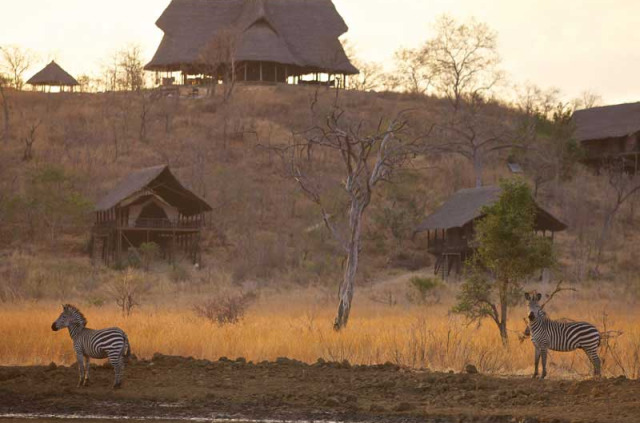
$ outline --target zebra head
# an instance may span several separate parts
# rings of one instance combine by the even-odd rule
[[[536,318],[540,318],[546,316],[542,308],[539,303],[542,297],[542,293],[531,292],[533,293],[525,293],[525,299],[528,301],[529,313],[528,317],[530,321],[534,321]]]
[[[57,331],[63,328],[72,326],[77,325],[83,327],[86,325],[86,319],[82,313],[75,306],[68,304],[64,304],[62,312],[56,320],[52,323],[51,327],[53,331]]]

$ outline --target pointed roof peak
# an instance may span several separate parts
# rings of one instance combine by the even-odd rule
[[[27,81],[27,84],[34,85],[57,86],[75,86],[80,85],[75,78],[74,78],[53,60],[51,62]]]

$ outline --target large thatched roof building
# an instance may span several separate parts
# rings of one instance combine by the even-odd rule
[[[283,82],[309,74],[346,75],[357,74],[358,70],[351,64],[338,38],[349,29],[335,8],[331,0],[173,0],[156,23],[164,32],[164,37],[154,57],[146,66],[147,70],[161,72],[181,72],[185,75],[203,74],[203,52],[219,34],[226,31],[235,34],[234,53],[237,80],[245,81]]]
[[[434,272],[447,276],[453,268],[459,272],[463,263],[473,252],[475,248],[473,238],[475,233],[474,226],[475,222],[483,217],[483,207],[495,204],[500,198],[501,188],[496,186],[489,186],[459,190],[452,196],[439,208],[431,214],[417,227],[415,232],[427,232],[427,251],[436,257]],[[547,230],[553,237],[553,233],[565,230],[567,226],[548,212],[536,204],[535,230],[546,234]]]
[[[98,202],[95,209],[95,222],[92,235],[92,254],[94,259],[101,259],[108,264],[120,264],[129,250],[136,251],[142,244],[153,242],[157,244],[165,257],[175,257],[177,253],[182,252],[195,262],[199,261],[199,244],[200,234],[205,222],[205,213],[210,212],[211,208],[205,201],[182,185],[166,164],[139,170],[128,175]]]
[[[27,83],[35,87],[47,88],[54,87],[59,87],[62,92],[65,88],[73,91],[74,87],[79,85],[78,81],[73,77],[54,61],[52,61],[46,66],[27,81]]]
[[[576,128],[575,135],[576,140],[580,143],[586,154],[585,163],[596,168],[606,165],[612,160],[621,160],[626,169],[631,172],[637,172],[640,168],[640,102],[599,107],[576,111],[572,117]]]

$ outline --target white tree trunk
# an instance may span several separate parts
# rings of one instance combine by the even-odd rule
[[[350,226],[350,236],[348,241],[347,258],[347,262],[344,273],[343,280],[340,286],[339,297],[339,304],[336,318],[334,324],[334,329],[339,330],[347,326],[350,313],[351,304],[354,292],[354,287],[359,261],[359,255],[362,217],[366,205],[362,204],[356,199],[352,199],[349,222]]]

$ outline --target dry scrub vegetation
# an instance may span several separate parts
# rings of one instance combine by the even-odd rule
[[[519,342],[516,335],[525,328],[521,319],[513,319],[511,341],[507,348],[502,348],[498,332],[488,324],[480,326],[468,325],[461,317],[447,314],[452,302],[451,291],[446,292],[439,304],[419,304],[409,300],[412,289],[407,276],[384,281],[360,293],[354,301],[355,313],[347,331],[336,332],[331,329],[331,321],[334,310],[334,298],[323,289],[311,288],[288,293],[265,290],[243,318],[235,324],[219,325],[211,322],[189,309],[188,305],[214,292],[212,287],[202,288],[199,294],[168,294],[159,290],[155,292],[166,300],[150,301],[125,318],[111,303],[101,306],[91,305],[80,300],[79,304],[88,318],[90,327],[120,326],[129,334],[134,354],[141,358],[150,358],[155,352],[215,360],[222,356],[232,358],[241,357],[258,362],[284,356],[312,363],[319,359],[368,364],[390,362],[409,367],[461,371],[466,364],[475,364],[482,373],[529,375],[532,371],[534,349],[529,340]],[[604,314],[609,326],[624,331],[623,335],[610,341],[610,348],[602,347],[601,352],[605,360],[604,376],[625,375],[632,378],[640,377],[640,328],[637,324],[640,314],[636,302],[620,302],[620,294],[615,288],[593,286],[574,293],[564,293],[549,305],[551,316],[591,320],[601,328]],[[57,363],[72,364],[75,359],[67,333],[53,334],[49,325],[59,312],[60,305],[51,302],[5,305],[0,313],[0,331],[4,334],[0,349],[0,361],[5,365],[23,365]],[[551,353],[550,360],[551,377],[587,377],[590,373],[590,365],[582,351],[571,353]],[[396,305],[381,304],[371,300],[383,289],[390,289],[398,295]],[[523,317],[527,312],[523,305],[514,315]]]
[[[363,248],[352,317],[346,331],[337,334],[330,328],[344,258],[313,205],[282,173],[282,164],[272,147],[288,143],[293,132],[302,131],[317,123],[336,100],[336,91],[301,87],[238,87],[231,102],[223,105],[218,99],[182,99],[154,96],[153,92],[55,95],[8,91],[12,114],[11,137],[0,145],[0,305],[0,364],[70,363],[74,360],[67,335],[50,333],[50,322],[59,313],[58,302],[75,302],[84,310],[92,327],[119,325],[128,332],[134,353],[143,358],[158,352],[213,359],[242,356],[255,361],[285,356],[311,362],[319,358],[364,363],[393,362],[407,366],[459,370],[471,362],[482,371],[499,374],[531,372],[534,353],[529,341],[520,344],[515,334],[525,328],[516,309],[510,322],[511,340],[506,350],[500,345],[498,332],[487,323],[479,327],[468,325],[461,317],[449,314],[458,286],[452,281],[437,298],[421,304],[407,279],[395,277],[420,268],[426,275],[430,264],[422,236],[412,237],[412,230],[422,218],[456,190],[474,185],[475,173],[471,162],[453,155],[418,156],[373,198],[363,229]],[[569,230],[555,236],[561,267],[554,272],[579,290],[556,298],[550,315],[592,321],[602,328],[603,313],[607,313],[608,327],[624,332],[605,354],[604,375],[639,376],[640,325],[637,304],[640,299],[637,198],[623,204],[610,231],[599,272],[592,272],[602,225],[613,195],[606,179],[577,166],[572,178],[539,179],[537,200],[569,225]],[[120,285],[124,273],[91,265],[87,255],[91,221],[90,206],[131,170],[168,162],[184,182],[214,206],[203,241],[203,266],[197,271],[186,263],[156,264],[140,274],[141,286],[134,286],[137,297],[131,303]],[[420,132],[442,117],[444,100],[423,96],[392,93],[342,92],[340,103],[355,118],[375,121],[412,108],[412,130]],[[249,291],[260,295],[237,323],[219,325],[197,315],[193,308],[206,305],[204,301]],[[552,355],[551,375],[587,375],[590,369],[582,352]],[[509,173],[505,164],[510,150],[484,158],[484,184],[493,184]],[[328,179],[339,177],[334,163],[317,153]],[[135,306],[127,318],[116,304],[115,292]],[[347,203],[335,192],[330,212],[342,213]],[[31,160],[24,160],[25,138],[29,138]],[[502,108],[500,114],[512,118],[514,110]]]

